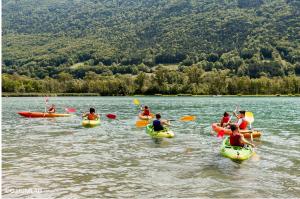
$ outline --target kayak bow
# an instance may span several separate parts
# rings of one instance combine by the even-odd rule
[[[82,122],[82,126],[88,128],[92,128],[97,126],[100,125],[100,118],[99,118],[95,120],[89,120],[85,117]]]
[[[176,135],[173,133],[174,132],[168,129],[170,128],[164,127],[164,130],[160,131],[154,131],[153,126],[154,125],[150,124],[146,126],[146,133],[152,137],[155,138],[172,138]]]
[[[254,151],[252,147],[250,146],[243,147],[237,146],[231,146],[229,141],[229,137],[228,137],[223,140],[221,148],[221,154],[225,157],[229,158],[233,160],[236,160],[241,161],[249,159],[254,153]]]

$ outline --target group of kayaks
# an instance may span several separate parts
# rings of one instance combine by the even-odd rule
[[[233,132],[229,129],[222,127],[221,127],[219,123],[212,123],[212,128],[216,133],[220,133],[222,130],[225,135],[229,135],[223,141],[221,147],[221,155],[222,155],[233,160],[240,161],[246,160],[250,158],[255,152],[252,146],[243,146],[245,147],[234,146],[230,145],[229,137],[232,133]],[[261,137],[262,133],[261,131],[253,130],[240,130],[239,132],[246,138],[257,138]]]
[[[233,160],[237,160],[241,161],[250,158],[254,154],[254,150],[251,146],[241,147],[235,146],[231,146],[229,141],[229,137],[226,137],[223,141],[221,147],[221,154],[225,157],[229,158]],[[174,132],[167,127],[164,127],[164,130],[160,131],[154,131],[152,123],[151,123],[146,126],[146,133],[153,138],[172,138],[175,136]],[[73,115],[71,114],[56,113],[38,112],[18,112],[19,115],[30,118],[43,118],[64,117],[68,117]],[[100,118],[93,120],[89,120],[85,117],[82,121],[82,126],[87,128],[91,128],[100,125]],[[255,131],[249,130],[240,131],[244,136],[246,138],[250,138],[251,136],[254,138],[259,138],[262,134],[262,132],[254,130]],[[212,123],[212,129],[217,133],[223,131],[225,135],[229,135],[232,133],[231,130],[220,126],[218,123]],[[140,114],[137,116],[142,120],[150,120],[154,118],[154,115],[152,114],[149,116],[144,116]]]

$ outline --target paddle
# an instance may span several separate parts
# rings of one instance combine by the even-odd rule
[[[44,110],[45,114],[47,112],[47,108],[49,99],[47,95],[45,98],[45,112]]]
[[[140,101],[138,99],[134,99],[133,102],[135,105],[139,106],[140,105]]]
[[[180,121],[185,121],[183,122],[190,121],[194,121],[196,118],[196,116],[187,115],[189,116],[184,116],[180,118]]]
[[[106,117],[110,119],[116,119],[117,116],[114,114],[107,114]]]
[[[69,113],[75,113],[76,111],[76,109],[74,108],[65,108],[65,111]]]
[[[249,121],[250,129],[251,131],[252,129],[252,124],[254,121],[254,116],[252,112],[246,112],[245,114],[245,118],[248,123]],[[251,141],[253,142],[253,137],[252,132],[250,133],[251,137]]]
[[[136,122],[136,127],[144,127],[148,125],[149,124],[149,120],[139,120],[137,121]]]
[[[194,121],[196,118],[196,116],[195,116],[187,115],[189,116],[184,116],[179,119],[181,121],[185,122],[190,121]],[[144,127],[149,124],[149,120],[140,120],[136,122],[136,126],[139,127]],[[170,120],[166,120],[169,121],[176,121],[173,119],[168,119]]]
[[[222,130],[218,132],[217,137],[219,138],[223,138],[225,132],[226,131]]]

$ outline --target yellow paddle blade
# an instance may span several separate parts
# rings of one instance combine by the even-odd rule
[[[144,127],[148,125],[149,123],[149,121],[147,120],[138,120],[140,121],[136,121],[136,127]]]
[[[134,99],[133,102],[135,105],[140,105],[140,103],[138,99]]]
[[[254,122],[254,116],[252,112],[246,112],[245,114],[245,118],[247,122],[252,123]]]
[[[182,121],[192,121],[196,119],[196,116],[184,116],[179,119]]]

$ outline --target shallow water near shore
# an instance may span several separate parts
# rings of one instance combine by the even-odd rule
[[[2,198],[22,198],[27,197],[50,198],[118,197],[123,198],[178,197],[220,197],[225,198],[244,197],[257,198],[268,197],[283,198],[300,197],[300,98],[292,97],[138,97],[141,103],[149,105],[153,112],[161,112],[163,117],[169,119],[174,119],[171,127],[176,136],[171,139],[164,139],[157,143],[147,135],[144,128],[136,128],[134,124],[137,120],[138,108],[132,104],[134,97],[50,97],[50,103],[56,104],[59,112],[63,112],[65,108],[72,107],[77,109],[77,113],[73,117],[44,119],[25,118],[18,115],[17,111],[44,111],[44,97],[8,97],[2,99]],[[255,120],[252,127],[263,131],[263,136],[259,139],[254,140],[256,155],[240,164],[220,156],[220,147],[222,140],[211,134],[211,123],[218,122],[224,111],[233,111],[238,104],[244,109],[254,112]],[[102,115],[101,125],[95,128],[88,129],[81,126],[80,114],[92,106]],[[193,122],[181,122],[177,119],[184,115],[197,115],[197,120]],[[109,113],[117,114],[117,120],[111,120],[104,116]]]

